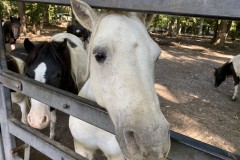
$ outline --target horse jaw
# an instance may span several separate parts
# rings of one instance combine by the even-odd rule
[[[160,110],[158,98],[154,89],[154,62],[158,57],[161,51],[159,47],[149,36],[143,23],[136,17],[132,15],[128,15],[124,16],[116,14],[105,16],[102,20],[93,18],[95,13],[86,3],[74,0],[72,4],[74,14],[83,26],[89,26],[88,30],[92,30],[92,34],[88,48],[88,53],[90,57],[90,84],[97,103],[102,106],[106,107],[113,122],[115,127],[116,139],[117,139],[123,154],[126,159],[159,160],[165,159],[169,151],[170,145],[169,124]],[[105,61],[100,63],[96,61],[95,53],[103,52],[106,56]],[[96,24],[95,26],[88,24]]]

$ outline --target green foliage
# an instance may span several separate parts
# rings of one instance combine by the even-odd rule
[[[70,8],[65,6],[51,5],[44,4],[38,3],[25,3],[26,7],[26,12],[25,12],[27,16],[30,23],[33,23],[38,24],[40,20],[45,20],[45,22],[50,22],[55,21],[57,17],[56,18],[56,13],[68,13]]]
[[[1,13],[4,20],[10,19],[8,18],[11,16],[17,16],[17,12],[18,10],[17,6],[16,1],[5,0],[1,0],[0,5],[0,11],[3,13]]]
[[[169,17],[171,16],[162,15],[159,15],[155,16],[155,17],[151,26],[155,28],[158,28],[156,27],[161,28],[167,28],[169,20]]]

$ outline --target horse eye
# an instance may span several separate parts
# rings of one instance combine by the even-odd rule
[[[106,53],[102,52],[98,52],[100,53],[94,53],[96,61],[100,63],[103,63],[105,61],[106,57]]]

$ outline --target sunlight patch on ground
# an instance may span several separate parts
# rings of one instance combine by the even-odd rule
[[[197,60],[190,57],[184,56],[179,56],[178,59],[182,61],[189,61],[187,62],[191,61],[195,61]]]
[[[211,52],[214,53],[217,57],[229,59],[233,57],[232,55],[223,54],[216,52]]]
[[[236,148],[223,137],[221,137],[217,134],[219,133],[212,133],[211,128],[207,128],[203,125],[195,120],[193,119],[197,119],[199,118],[197,117],[192,118],[184,114],[177,112],[171,112],[171,116],[178,120],[179,125],[171,126],[171,129],[175,131],[193,138],[204,142],[231,152],[236,152],[237,150],[237,148]],[[192,125],[186,128],[187,125],[184,125],[184,123],[188,123],[192,124]]]
[[[170,59],[174,59],[175,57],[173,55],[169,54],[170,53],[164,50],[162,50],[162,52],[160,56],[160,58]]]
[[[204,50],[209,50],[205,48],[200,46],[195,45],[191,45],[185,46],[187,45],[181,45],[181,48],[189,49],[193,49]]]
[[[173,95],[171,93],[166,87],[161,85],[161,84],[156,83],[154,84],[155,90],[159,96],[163,97],[165,99],[174,103],[179,103],[179,100]]]
[[[174,53],[174,54],[178,54],[182,56],[177,57],[170,54],[169,52],[162,50],[162,52],[160,58],[162,58],[170,60],[174,60],[179,61],[179,60],[184,61],[189,61],[187,62],[192,61],[196,61],[196,59],[192,58],[189,56],[184,56],[183,57],[182,52],[173,50],[170,51]]]

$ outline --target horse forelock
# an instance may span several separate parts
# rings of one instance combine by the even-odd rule
[[[81,89],[85,81],[87,80],[88,76],[88,72],[87,68],[88,64],[87,54],[83,46],[81,39],[74,35],[69,33],[61,33],[54,35],[52,38],[53,41],[60,42],[67,40],[67,45],[69,50],[71,63],[71,73],[72,81],[77,85],[78,91]]]
[[[67,47],[62,48],[60,43],[56,42],[42,42],[38,44],[37,44],[34,49],[32,53],[30,53],[27,59],[26,64],[25,73],[27,69],[27,68],[34,63],[38,59],[43,58],[48,54],[52,54],[54,58],[54,60],[58,62],[63,68],[64,74],[68,73],[66,72],[71,72],[71,63],[69,51]],[[60,49],[58,48],[61,47]]]

